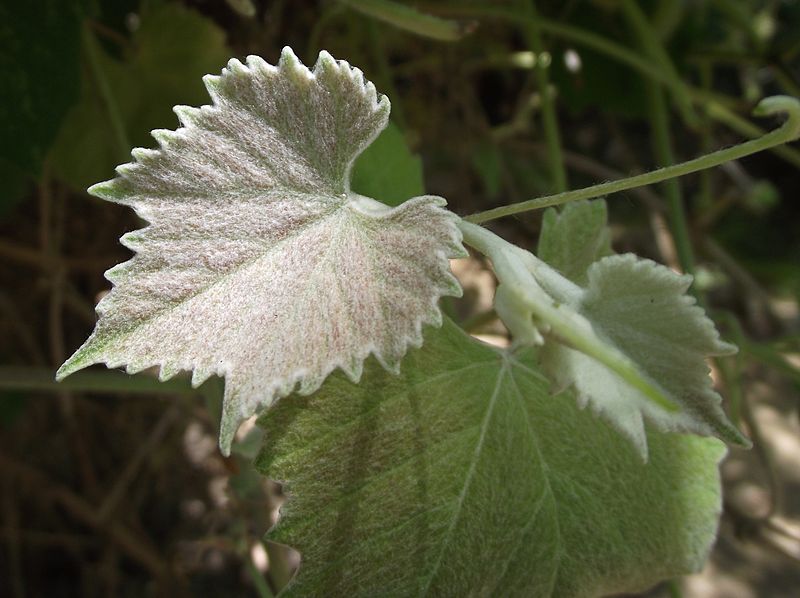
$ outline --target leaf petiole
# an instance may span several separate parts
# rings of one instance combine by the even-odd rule
[[[610,344],[597,336],[590,323],[566,304],[561,305],[555,298],[568,302],[583,291],[533,255],[511,244],[484,228],[462,220],[459,224],[465,242],[490,258],[499,281],[497,311],[516,339],[540,345],[543,341],[539,330],[552,333],[563,343],[593,358],[618,374],[622,379],[663,410],[674,413],[681,408],[668,398],[663,390],[642,374],[629,358]]]
[[[757,139],[751,140],[732,147],[720,150],[692,160],[621,180],[608,182],[584,188],[542,197],[481,212],[465,217],[464,220],[476,224],[519,213],[607,195],[641,186],[649,185],[720,165],[800,138],[800,100],[789,96],[773,96],[763,99],[752,112],[756,116],[769,116],[783,112],[787,113],[787,120],[778,128]]]

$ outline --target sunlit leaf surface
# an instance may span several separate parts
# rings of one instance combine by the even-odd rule
[[[245,65],[233,59],[221,75],[204,78],[214,104],[200,108],[176,107],[183,127],[176,131],[154,130],[159,150],[133,150],[135,162],[118,168],[119,178],[91,187],[91,194],[132,207],[150,225],[123,237],[122,242],[137,255],[106,273],[114,288],[98,305],[100,320],[91,338],[59,369],[59,378],[96,362],[132,372],[159,365],[162,380],[182,370],[192,370],[195,385],[215,374],[226,378],[220,445],[227,451],[240,421],[296,389],[302,394],[313,393],[333,370],[340,367],[352,381],[360,378],[363,360],[372,353],[385,368],[396,372],[409,345],[421,345],[423,324],[441,324],[437,300],[443,295],[460,295],[460,287],[450,272],[447,258],[464,254],[454,216],[443,209],[444,199],[429,196],[413,198],[395,209],[350,191],[349,174],[354,159],[385,127],[391,107],[359,70],[322,52],[313,70],[306,68],[287,47],[277,67],[251,56]]]

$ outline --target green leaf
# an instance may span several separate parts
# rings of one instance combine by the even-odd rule
[[[539,258],[558,271],[565,277],[579,285],[584,286],[587,280],[586,273],[590,265],[599,259],[613,253],[610,244],[610,232],[607,225],[607,208],[604,200],[574,202],[564,205],[560,213],[554,208],[550,208],[544,213],[537,254]]]
[[[0,144],[0,160],[7,160],[34,176],[38,175],[44,157],[66,112],[75,99],[78,91],[81,3],[58,0],[41,0],[37,2],[3,2],[0,6],[0,41],[4,50],[0,54],[0,69],[3,81],[0,94],[0,129],[3,133]]]
[[[289,397],[259,418],[267,441],[256,465],[263,474],[284,482],[289,497],[270,539],[296,547],[303,557],[298,576],[286,591],[286,596],[364,596],[481,595],[574,597],[640,591],[660,580],[699,570],[713,541],[721,505],[717,465],[726,450],[718,440],[650,432],[651,463],[644,465],[630,444],[615,431],[576,406],[571,395],[550,396],[531,349],[511,354],[479,343],[448,322],[441,330],[429,331],[424,347],[407,356],[401,377],[389,376],[371,361],[359,386],[336,374],[312,397]]]
[[[422,163],[419,156],[411,152],[400,129],[391,122],[374,141],[358,158],[353,167],[351,186],[354,191],[363,195],[376,198],[388,205],[397,206],[409,198],[424,194]]]
[[[713,323],[687,292],[692,280],[654,262],[626,254],[604,258],[589,267],[586,289],[577,296],[566,300],[565,306],[575,311],[573,328],[584,333],[582,338],[569,339],[568,343],[548,343],[542,350],[543,366],[558,387],[574,386],[582,406],[590,405],[629,438],[644,456],[648,455],[644,419],[660,430],[716,436],[728,442],[748,446],[749,442],[728,420],[721,407],[721,397],[714,391],[705,359],[710,356],[735,353],[736,347],[722,341]],[[655,399],[659,397],[678,407],[677,411],[664,409]],[[600,348],[595,351],[587,350],[583,345],[590,337]]]
[[[417,197],[394,209],[350,190],[349,175],[354,159],[386,126],[391,105],[357,69],[322,52],[312,72],[286,47],[277,68],[252,55],[245,65],[233,58],[221,76],[205,76],[213,106],[174,108],[184,126],[176,131],[153,131],[161,149],[132,151],[136,162],[118,167],[119,178],[92,186],[89,191],[103,199],[133,207],[150,225],[121,239],[137,255],[106,273],[114,288],[98,305],[99,322],[91,337],[59,370],[58,379],[96,362],[115,367],[125,365],[129,374],[158,365],[162,381],[182,370],[192,370],[195,387],[214,374],[226,377],[220,444],[226,454],[240,421],[296,390],[305,395],[315,391],[333,370],[340,367],[354,382],[360,378],[364,358],[373,353],[386,368],[396,372],[407,347],[421,345],[423,324],[440,325],[439,297],[462,293],[449,268],[448,257],[464,255],[455,215],[443,209],[444,199],[430,196]]]
[[[392,0],[338,0],[343,4],[361,13],[420,36],[441,41],[456,41],[474,30],[475,26],[473,22],[462,22],[438,17],[420,12],[411,7]]]
[[[98,73],[85,68],[81,84],[81,99],[70,112],[59,135],[51,156],[54,172],[64,181],[81,191],[89,185],[112,175],[114,166],[129,158],[127,146],[122,148],[115,132],[109,111],[118,110],[127,138],[135,145],[151,145],[149,133],[153,128],[173,126],[176,121],[171,109],[177,103],[200,104],[207,98],[201,79],[206,73],[219,71],[230,56],[222,29],[198,13],[177,4],[156,5],[142,13],[140,26],[124,50],[122,60],[118,60],[101,49],[97,51]],[[100,78],[105,79],[111,96],[103,97]]]
[[[632,441],[645,461],[648,453],[645,421],[664,431],[713,435],[732,443],[749,447],[749,441],[728,421],[721,407],[721,397],[713,390],[705,358],[735,352],[736,348],[721,341],[713,323],[687,292],[692,277],[678,275],[665,267],[631,254],[607,256],[589,266],[585,287],[578,286],[532,254],[507,242],[482,227],[462,221],[459,225],[468,243],[491,258],[499,283],[495,299],[495,309],[513,335],[515,344],[544,345],[541,351],[542,364],[557,390],[575,387],[581,407],[590,406]]]

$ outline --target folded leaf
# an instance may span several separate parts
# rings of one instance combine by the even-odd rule
[[[605,257],[590,266],[586,274],[573,267],[572,276],[586,280],[585,287],[579,286],[530,253],[508,243],[482,227],[462,221],[461,228],[468,243],[490,257],[500,283],[495,300],[496,310],[514,336],[514,344],[543,344],[540,354],[543,367],[557,391],[574,386],[582,406],[589,405],[631,440],[645,461],[648,455],[645,420],[660,430],[716,436],[728,442],[748,447],[749,441],[731,424],[720,407],[721,397],[713,390],[705,358],[735,352],[735,347],[721,341],[712,321],[686,292],[691,280],[649,260],[640,259],[631,254]],[[572,242],[580,244],[582,239],[575,237]],[[582,263],[565,260],[557,263]]]
[[[718,440],[650,431],[650,464],[644,465],[631,445],[614,430],[577,406],[571,395],[550,396],[546,379],[538,372],[532,349],[509,353],[478,343],[448,321],[442,329],[429,331],[423,348],[407,356],[401,377],[387,376],[376,363],[369,363],[359,386],[336,374],[313,396],[284,399],[259,419],[267,440],[256,465],[262,473],[284,482],[289,497],[270,539],[296,547],[303,557],[297,577],[287,589],[285,596],[486,596],[585,597],[643,590],[662,579],[699,570],[713,541],[721,505],[717,463],[726,450]]]
[[[735,347],[722,341],[712,322],[687,291],[692,277],[679,275],[654,262],[626,254],[602,258],[589,268],[586,289],[570,307],[581,320],[589,323],[593,332],[609,353],[616,352],[633,368],[634,380],[586,353],[561,343],[547,343],[541,352],[544,369],[560,387],[574,386],[582,405],[588,404],[631,439],[643,456],[648,455],[644,419],[660,430],[712,435],[735,444],[748,445],[749,441],[730,423],[721,407],[721,397],[713,389],[705,359],[710,356],[729,354],[736,351]],[[676,406],[678,410],[666,411],[647,395],[651,389]]]
[[[106,272],[114,288],[96,307],[100,318],[92,337],[58,370],[59,379],[90,364],[104,362],[110,367],[127,366],[128,373],[159,365],[162,380],[182,370],[192,370],[195,386],[214,374],[226,377],[220,444],[226,454],[240,421],[296,389],[302,394],[312,393],[337,366],[354,381],[360,378],[363,360],[372,352],[385,368],[396,371],[408,345],[420,346],[423,324],[441,324],[437,300],[443,295],[460,295],[461,289],[449,270],[448,257],[463,255],[460,233],[442,198],[417,197],[394,209],[350,191],[349,176],[354,159],[385,127],[391,105],[358,70],[324,52],[311,72],[286,47],[277,68],[252,55],[245,65],[232,59],[222,75],[203,79],[215,104],[201,108],[175,107],[183,127],[175,131],[153,131],[161,149],[132,151],[136,162],[118,168],[119,178],[90,187],[91,194],[132,207],[150,226],[122,237],[123,244],[137,253],[132,259]]]

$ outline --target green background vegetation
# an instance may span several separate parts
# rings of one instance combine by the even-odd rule
[[[118,236],[139,226],[134,213],[87,196],[87,185],[113,177],[113,166],[129,161],[132,146],[153,147],[150,129],[177,127],[172,105],[207,103],[201,75],[218,72],[229,58],[257,54],[274,63],[285,44],[311,65],[322,48],[358,67],[392,102],[392,125],[360,160],[353,177],[355,190],[393,204],[423,192],[441,195],[461,215],[648,170],[738,142],[777,125],[747,116],[758,99],[773,94],[800,95],[800,2],[760,0],[634,1],[618,0],[413,2],[428,17],[388,1],[114,0],[42,0],[0,4],[0,459],[0,595],[270,595],[286,583],[297,555],[271,545],[265,572],[259,546],[282,498],[280,488],[259,478],[249,464],[261,440],[248,436],[229,461],[215,453],[219,384],[208,384],[193,394],[182,379],[162,386],[145,376],[131,378],[98,369],[55,387],[51,372],[80,344],[94,324],[93,304],[107,286],[101,272],[128,257]],[[716,375],[730,402],[729,411],[757,443],[752,455],[734,454],[724,472],[728,494],[721,539],[712,560],[719,584],[731,579],[758,595],[779,595],[798,584],[797,555],[780,521],[798,522],[797,479],[777,439],[798,434],[800,246],[800,208],[795,198],[800,152],[788,146],[683,179],[609,198],[613,246],[697,274],[696,290],[728,339],[740,345],[739,356],[716,361]],[[536,247],[541,213],[500,220],[493,228],[525,248]],[[478,313],[469,291],[465,302],[445,305],[449,313],[477,332],[491,328],[491,314]],[[653,592],[678,592],[677,581]]]

